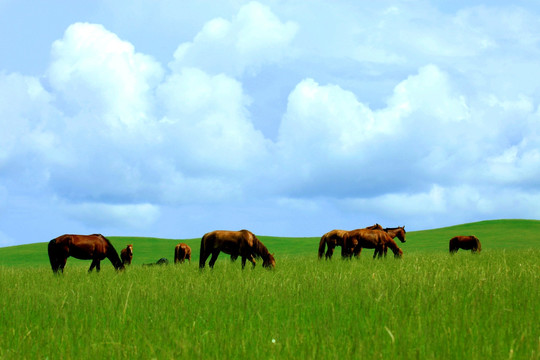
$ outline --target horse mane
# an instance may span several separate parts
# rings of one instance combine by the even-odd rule
[[[406,232],[405,227],[405,226],[400,227],[400,226],[396,227],[387,227],[383,229],[386,232],[394,230],[402,229],[405,233]]]
[[[476,242],[477,246],[477,251],[479,251],[480,253],[481,249],[481,244],[479,240],[476,236],[473,236]]]
[[[256,258],[261,258],[265,260],[269,257],[270,253],[266,247],[254,234],[250,232],[250,233],[253,238],[253,240],[254,254]]]

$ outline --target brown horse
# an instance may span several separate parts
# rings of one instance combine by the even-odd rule
[[[481,244],[478,238],[474,236],[457,236],[450,239],[449,244],[449,249],[451,254],[456,253],[460,248],[466,250],[470,250],[474,253],[481,251]]]
[[[343,237],[344,244],[342,248],[346,257],[350,257],[354,254],[356,257],[360,252],[360,248],[371,248],[375,249],[373,258],[377,257],[381,257],[384,252],[384,249],[388,247],[393,251],[395,257],[402,257],[403,253],[389,234],[383,230],[358,229],[349,232]]]
[[[259,257],[263,259],[263,267],[270,268],[275,268],[275,261],[274,257],[252,232],[247,230],[233,231],[226,231],[218,230],[206,234],[201,238],[200,260],[199,267],[204,269],[207,258],[212,255],[208,265],[213,268],[220,251],[235,257],[242,256],[242,268],[245,267],[246,260],[250,261],[254,268],[256,263],[254,258]]]
[[[183,263],[186,259],[190,262],[191,258],[191,249],[188,245],[184,243],[179,243],[181,244],[176,245],[174,255],[174,262],[175,264],[179,263]]]
[[[406,235],[405,226],[401,226],[403,227],[387,228],[381,229],[387,232],[394,240],[396,237],[403,243],[407,242],[406,241]],[[353,254],[356,256],[360,255],[361,251],[362,251],[362,247],[356,248],[357,253]],[[386,245],[383,249],[383,253],[385,257],[387,254],[387,248]],[[377,255],[377,249],[374,254],[374,256]]]
[[[62,273],[68,257],[71,256],[78,259],[88,260],[92,260],[89,272],[96,268],[97,271],[100,271],[100,261],[106,258],[110,260],[116,270],[123,270],[124,266],[111,242],[101,234],[95,234],[91,235],[62,235],[50,241],[48,247],[48,252],[51,265],[53,272],[56,273],[60,270]]]
[[[334,252],[335,247],[338,246],[342,247],[343,243],[343,236],[349,231],[343,230],[332,230],[322,236],[319,244],[318,255],[319,259],[321,259],[325,251],[325,247],[328,248],[325,255],[325,259],[330,260]],[[373,225],[365,228],[366,229],[383,229],[378,223]]]
[[[123,264],[126,265],[131,265],[132,260],[133,256],[133,246],[132,244],[128,244],[125,248],[121,250],[121,259]]]

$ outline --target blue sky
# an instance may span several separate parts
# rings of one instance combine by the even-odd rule
[[[83,2],[0,1],[0,246],[46,241],[65,233],[192,238],[216,229],[249,229],[258,234],[282,236],[319,236],[333,228],[352,229],[377,223],[417,230],[487,219],[540,217],[540,7],[531,1],[512,2],[378,1],[105,1]]]

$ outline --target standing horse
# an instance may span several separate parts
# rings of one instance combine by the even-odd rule
[[[91,272],[95,267],[98,272],[100,271],[100,261],[106,258],[110,260],[116,270],[123,270],[124,266],[111,242],[101,234],[94,234],[92,235],[62,235],[50,241],[48,245],[48,253],[52,269],[55,274],[59,271],[63,273],[64,268],[68,257],[71,256],[78,259],[87,260],[93,260],[88,271]]]
[[[388,233],[394,240],[397,237],[402,243],[406,243],[406,235],[405,226],[401,226],[403,227],[387,228],[381,229]],[[360,247],[355,250],[359,253],[357,253],[353,254],[356,256],[360,255],[362,248]],[[387,247],[384,247],[383,250],[384,256],[388,255],[387,254]],[[378,254],[376,249],[374,256]]]
[[[181,244],[176,245],[174,255],[174,262],[175,264],[179,263],[183,263],[186,259],[190,262],[191,258],[191,249],[188,245],[184,243],[179,243]]]
[[[133,246],[132,244],[128,244],[125,248],[121,250],[121,258],[123,265],[131,265],[132,260],[133,256]]]
[[[402,257],[403,253],[389,234],[382,230],[357,229],[349,232],[343,237],[344,244],[342,248],[346,257],[350,257],[354,254],[356,257],[360,252],[360,248],[370,248],[375,250],[373,258],[378,257],[380,258],[384,252],[384,249],[388,247],[393,251],[395,258]]]
[[[255,257],[263,259],[263,267],[270,268],[275,268],[275,261],[274,257],[252,232],[247,230],[233,231],[228,231],[218,230],[206,234],[201,238],[200,260],[199,267],[204,269],[207,258],[212,254],[209,265],[212,269],[220,252],[223,252],[236,258],[238,256],[242,256],[242,268],[245,267],[246,260],[249,260],[255,268]]]
[[[474,236],[457,236],[450,239],[449,244],[449,249],[451,254],[456,253],[460,248],[466,250],[470,250],[474,253],[481,251],[481,244],[478,238]]]
[[[326,245],[328,248],[325,255],[325,259],[330,260],[334,252],[335,247],[338,246],[343,247],[343,236],[349,231],[343,230],[332,230],[322,236],[319,245],[318,256],[320,260],[324,254]],[[367,229],[384,229],[378,224],[377,224],[364,228]]]

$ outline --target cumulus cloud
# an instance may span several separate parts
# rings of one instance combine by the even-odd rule
[[[77,23],[68,27],[63,38],[53,43],[51,53],[51,64],[48,71],[48,80],[53,88],[76,114],[88,114],[94,121],[93,126],[107,126],[112,129],[119,127],[126,128],[141,126],[148,119],[152,104],[150,95],[153,88],[162,79],[163,71],[160,64],[147,55],[135,52],[133,45],[118,38],[118,36],[97,24]]]
[[[178,167],[185,170],[193,170],[199,173],[231,172],[239,172],[243,174],[253,166],[253,162],[261,159],[267,152],[268,143],[261,132],[256,130],[249,118],[247,107],[250,101],[243,91],[241,83],[223,74],[213,76],[195,68],[183,68],[180,72],[171,74],[157,90],[158,98],[162,103],[165,114],[160,125],[163,132],[168,137],[167,142],[178,155],[175,160]]]
[[[540,157],[540,110],[536,82],[532,81],[539,70],[537,16],[516,8],[474,7],[448,14],[426,3],[404,4],[319,3],[310,13],[305,5],[287,6],[277,3],[248,2],[228,10],[229,16],[204,15],[190,39],[178,36],[168,65],[135,48],[136,39],[123,39],[101,24],[75,23],[68,27],[62,37],[52,43],[50,62],[44,78],[0,71],[0,155],[0,189],[5,189],[1,201],[14,201],[13,194],[67,205],[55,207],[68,218],[95,227],[150,228],[164,217],[164,208],[182,207],[182,212],[214,206],[213,217],[231,206],[238,215],[235,224],[244,219],[289,229],[294,217],[318,229],[342,218],[357,225],[361,217],[367,225],[380,218],[392,223],[436,224],[442,220],[464,221],[489,217],[538,216],[532,204],[537,200]],[[272,126],[277,136],[268,136],[260,124]],[[271,104],[272,113],[261,111],[260,101]],[[502,16],[502,26],[493,20]]]
[[[291,21],[283,22],[276,16],[268,6],[252,1],[241,7],[236,16],[231,20],[216,18],[207,22],[191,43],[187,42],[180,45],[175,52],[174,61],[170,64],[171,68],[177,71],[183,67],[197,67],[212,74],[225,73],[232,76],[241,76],[246,72],[251,73],[255,72],[263,65],[278,62],[289,56],[292,50],[290,44],[298,29],[298,25]]]

